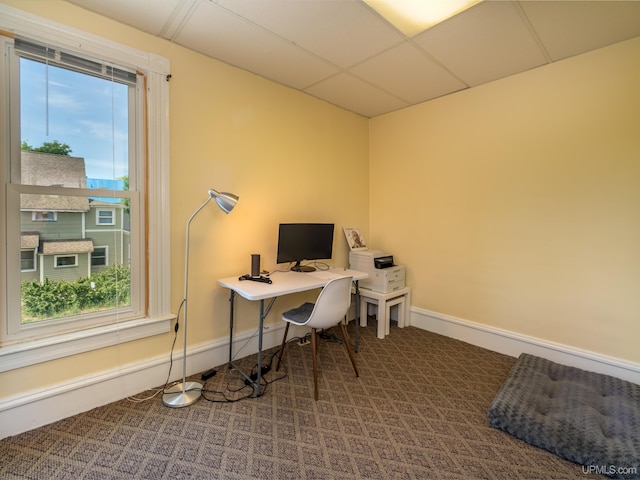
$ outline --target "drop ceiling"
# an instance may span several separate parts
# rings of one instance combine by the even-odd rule
[[[409,39],[360,0],[66,0],[71,3],[279,83],[306,93],[366,117],[373,117],[555,62],[640,35],[640,1],[493,1],[485,0],[468,10]]]

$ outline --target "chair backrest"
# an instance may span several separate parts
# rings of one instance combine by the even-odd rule
[[[316,300],[315,305],[306,325],[313,328],[328,328],[338,324],[345,316],[351,304],[351,287],[353,277],[349,276],[330,280],[324,287]]]

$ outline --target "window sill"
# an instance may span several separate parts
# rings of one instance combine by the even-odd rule
[[[90,351],[169,332],[175,315],[171,314],[164,316],[127,321],[126,323],[108,325],[48,338],[29,341],[0,347],[0,372],[4,372]]]

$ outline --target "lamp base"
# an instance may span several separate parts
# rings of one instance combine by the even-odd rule
[[[201,396],[201,392],[203,385],[197,382],[185,382],[183,387],[183,383],[177,384],[166,390],[163,396],[163,402],[165,406],[175,408],[186,407],[196,402]]]

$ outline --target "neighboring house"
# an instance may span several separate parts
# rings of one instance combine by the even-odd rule
[[[89,277],[105,267],[116,263],[129,265],[130,239],[128,211],[125,204],[92,197],[52,195],[22,194],[21,199],[21,280],[66,280],[71,281],[84,277]],[[30,185],[59,186],[71,188],[87,188],[84,158],[34,152],[22,151],[22,182]],[[89,183],[102,186],[104,182],[96,180]]]

